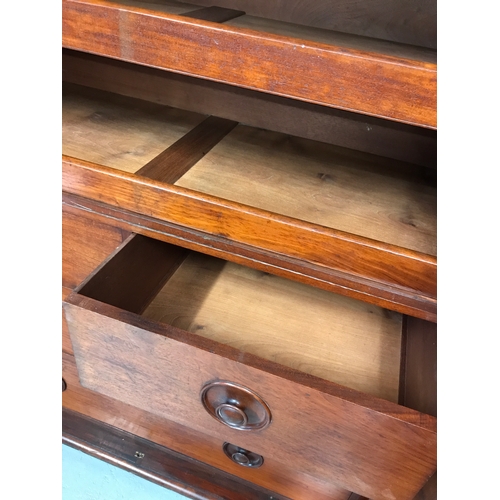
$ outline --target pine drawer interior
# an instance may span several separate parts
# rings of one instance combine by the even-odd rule
[[[175,183],[179,186],[239,203],[429,255],[436,256],[436,181],[427,169],[402,162],[310,140],[239,124],[208,152]],[[129,172],[135,172],[203,121],[207,116],[65,83],[63,97],[63,154]]]
[[[139,235],[134,235],[103,265],[81,287],[79,294],[133,312],[140,312],[144,318],[167,324],[293,369],[393,402],[398,402],[402,333],[402,315],[365,303],[199,253],[187,250]],[[155,274],[154,285],[139,294],[132,291],[144,286],[145,267]],[[175,262],[162,277],[163,261]],[[138,306],[136,302],[140,294],[147,298]],[[123,297],[123,290],[131,291],[131,296]]]

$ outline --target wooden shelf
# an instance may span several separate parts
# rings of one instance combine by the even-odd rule
[[[430,319],[435,315],[436,266],[435,247],[436,222],[434,181],[426,178],[421,168],[317,142],[244,126],[225,120],[207,119],[202,115],[72,85],[65,85],[63,108],[63,154],[68,155],[64,163],[63,187],[67,192],[193,230],[211,234],[209,245],[217,247],[216,239],[223,243],[229,260],[248,252],[255,260],[270,265],[278,256],[280,269],[294,270],[297,281],[317,280],[315,285],[398,311]]]
[[[322,33],[302,39],[295,36],[305,33],[304,29],[286,30],[291,36],[275,34],[284,30],[283,25],[278,23],[265,31],[189,18],[189,12],[179,15],[179,4],[166,2],[160,11],[157,6],[136,1],[76,0],[63,0],[63,46],[69,48],[255,90],[327,106],[430,128],[436,128],[436,65],[433,54],[427,49],[418,49],[391,42],[373,42],[361,37],[332,36],[332,45],[324,42],[331,39]]]
[[[428,179],[407,165],[325,144],[246,126],[238,125],[174,184],[180,186],[275,213],[430,255],[436,256],[436,180]]]

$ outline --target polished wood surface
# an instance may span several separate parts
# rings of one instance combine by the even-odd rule
[[[64,193],[63,200],[65,210],[77,214],[84,210],[86,215],[97,221],[113,225],[125,231],[137,233],[217,257],[292,280],[312,285],[318,288],[347,296],[406,314],[411,314],[435,322],[435,300],[429,305],[420,297],[403,291],[399,288],[386,287],[365,279],[288,257],[251,246],[235,242],[228,243],[224,237],[216,235],[207,238],[204,232],[185,227],[124,210],[90,199]]]
[[[63,205],[62,224],[62,278],[64,287],[74,288],[78,285],[109,255],[126,239],[128,233],[112,225],[88,217],[83,210],[71,213],[65,210]]]
[[[316,105],[186,76],[70,50],[63,49],[63,81],[87,86],[111,92],[209,115],[214,115],[256,127],[319,141],[431,168],[436,168],[436,131],[412,126]]]
[[[143,313],[144,317],[168,324],[281,364],[394,402],[398,401],[399,371],[399,357],[402,321],[401,315],[308,286],[201,254],[191,253]]]
[[[311,496],[319,500],[347,500],[350,492],[337,486],[330,481],[322,481],[295,468],[293,464],[284,465],[269,457],[265,457],[265,466],[258,469],[245,468],[235,464],[226,457],[222,449],[223,441],[189,429],[174,422],[156,416],[146,410],[134,407],[84,388],[80,385],[73,355],[63,354],[63,376],[67,384],[67,389],[62,394],[63,408],[78,412],[122,430],[191,457],[223,471],[295,500],[311,500]]]
[[[64,0],[63,5],[63,47],[70,48],[163,69],[315,103],[425,127],[436,128],[436,64],[407,57],[394,57],[379,53],[335,46],[194,19],[133,6],[128,2],[112,2],[104,0]],[[203,42],[203,53],[199,51]]]
[[[64,309],[62,312],[62,349],[63,353],[67,353],[73,355],[73,349],[67,325],[66,319],[64,313]],[[62,287],[62,300],[64,301],[69,294],[70,294],[72,290],[70,288]]]
[[[370,2],[279,0],[273,2],[233,0],[183,2],[164,0],[63,0],[63,80],[77,85],[64,85],[63,126],[63,381],[63,408],[97,419],[96,428],[87,422],[80,427],[115,448],[100,453],[160,482],[164,481],[163,451],[171,456],[176,485],[194,498],[231,497],[239,480],[248,481],[243,497],[280,496],[296,500],[347,500],[388,499],[436,500],[436,370],[437,320],[436,199],[436,85],[435,0],[374,0]],[[272,409],[272,425],[258,432],[242,432],[223,425],[208,414],[199,400],[202,384],[227,379],[254,389]],[[221,450],[225,440],[264,456],[264,466],[254,470],[235,465]],[[152,445],[150,460],[142,469],[123,431],[132,433],[130,444]],[[146,236],[155,240],[145,249]]]
[[[81,383],[87,388],[138,407],[196,430],[230,442],[238,442],[239,446],[287,464],[291,458],[295,467],[326,481],[330,480],[351,491],[355,491],[374,499],[412,498],[436,468],[436,423],[433,418],[383,400],[305,375],[253,356],[162,324],[155,323],[85,297],[71,294],[66,300],[65,310]],[[204,410],[199,399],[201,387],[215,380],[225,380],[254,389],[272,410],[273,422],[262,432],[243,432],[228,428],[215,420]]]
[[[434,257],[319,226],[214,197],[176,186],[169,185],[73,158],[63,157],[63,190],[69,193],[96,200],[109,206],[115,207],[161,221],[165,221],[219,237],[230,247],[233,241],[325,267],[352,276],[357,283],[354,288],[362,291],[363,278],[367,279],[365,290],[369,292],[368,301],[374,296],[390,297],[395,305],[388,307],[405,313],[395,306],[410,302],[414,310],[425,310],[425,319],[435,319],[436,269],[437,263]]]
[[[64,443],[88,454],[117,466],[192,499],[199,500],[248,500],[249,498],[257,500],[268,500],[272,498],[279,500],[287,500],[287,498],[272,491],[264,490],[251,483],[245,481],[149,441],[69,410],[63,410],[62,426]]]

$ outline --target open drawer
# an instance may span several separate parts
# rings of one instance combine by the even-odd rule
[[[82,386],[256,453],[270,459],[290,465],[308,474],[373,499],[411,499],[436,469],[436,419],[396,404],[398,393],[402,318],[400,314],[185,249],[139,235],[132,235],[65,300],[64,308]]]
[[[436,193],[435,172],[415,165],[311,140],[240,124],[233,121],[142,101],[75,85],[65,85],[63,99],[63,186],[65,192],[102,203],[110,217],[125,218],[140,228],[148,227],[162,233],[167,241],[176,230],[183,241],[200,242],[197,250],[218,255],[226,259],[266,269],[271,272],[431,321],[436,320]]]

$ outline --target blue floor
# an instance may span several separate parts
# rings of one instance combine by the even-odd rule
[[[62,455],[62,500],[69,500],[186,500],[186,497],[159,486],[122,469],[116,467],[63,444]]]

